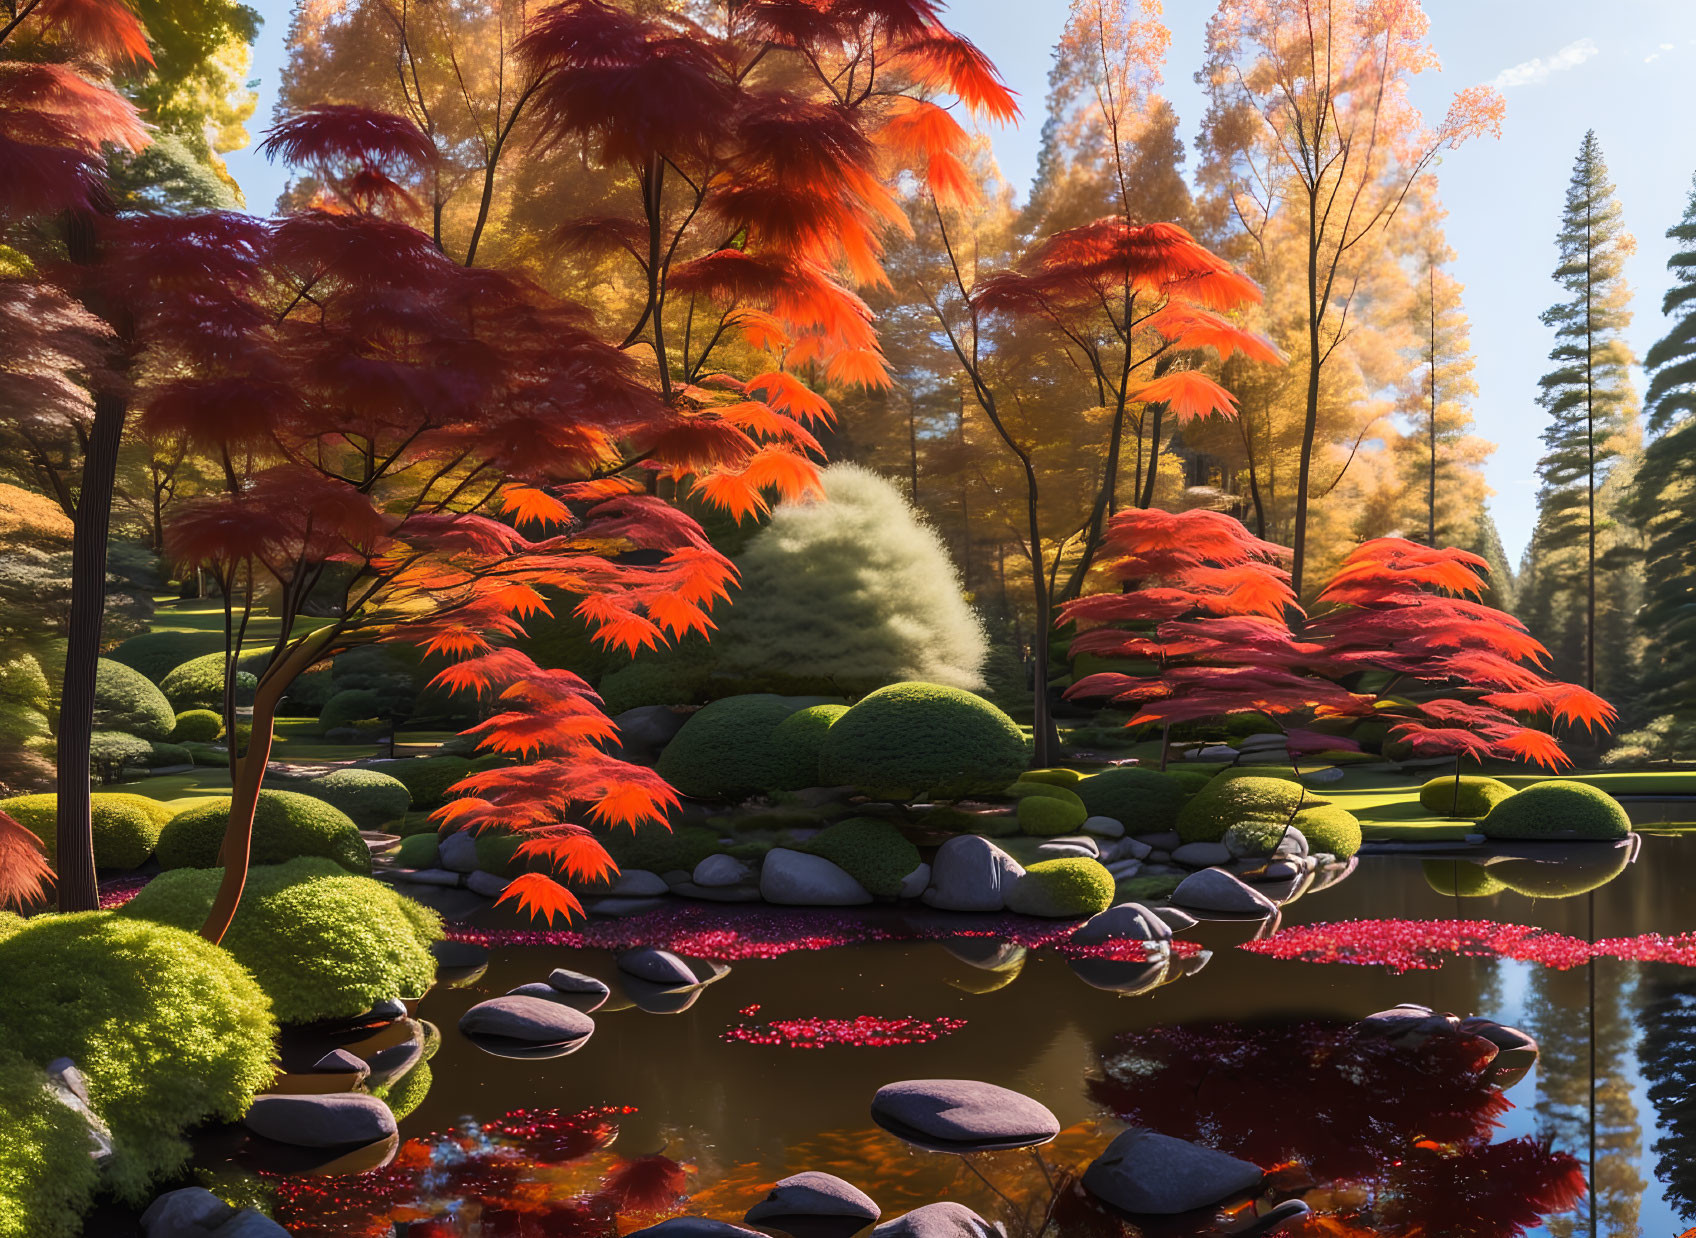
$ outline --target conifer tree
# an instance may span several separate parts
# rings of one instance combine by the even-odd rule
[[[1667,264],[1674,281],[1662,300],[1662,313],[1674,321],[1665,335],[1650,349],[1645,363],[1651,374],[1646,396],[1650,440],[1637,477],[1633,511],[1646,540],[1645,603],[1638,617],[1650,650],[1644,675],[1645,714],[1675,714],[1679,721],[1696,722],[1696,301],[1696,186],[1695,182],[1683,216],[1666,234],[1679,245]]]
[[[1638,433],[1638,402],[1629,372],[1636,359],[1623,336],[1632,316],[1623,267],[1636,244],[1626,229],[1596,134],[1585,134],[1569,183],[1557,244],[1559,262],[1553,277],[1567,295],[1542,315],[1544,324],[1555,328],[1554,367],[1541,380],[1538,401],[1551,417],[1543,436],[1547,451],[1539,463],[1538,582],[1542,588],[1581,599],[1581,676],[1585,687],[1596,689],[1599,577],[1629,550],[1616,528],[1618,486],[1608,483],[1621,464],[1628,464]]]

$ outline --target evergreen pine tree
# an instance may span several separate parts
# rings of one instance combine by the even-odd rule
[[[1696,186],[1681,219],[1666,235],[1680,244],[1667,266],[1674,279],[1662,302],[1663,315],[1674,320],[1666,335],[1651,348],[1645,361],[1651,375],[1646,396],[1650,439],[1637,475],[1633,511],[1646,539],[1645,604],[1638,616],[1648,651],[1643,678],[1645,716],[1675,715],[1677,723],[1696,723]]]
[[[1622,267],[1636,245],[1625,227],[1594,131],[1584,136],[1569,185],[1557,243],[1560,261],[1553,276],[1567,296],[1542,315],[1543,324],[1556,328],[1556,343],[1549,356],[1556,366],[1541,379],[1539,402],[1551,417],[1543,438],[1547,450],[1540,462],[1537,583],[1575,611],[1582,637],[1581,665],[1575,669],[1585,686],[1597,690],[1598,598],[1606,595],[1609,607],[1624,604],[1627,581],[1603,581],[1603,573],[1623,568],[1631,537],[1617,530],[1618,487],[1607,484],[1622,461],[1629,466],[1638,435],[1638,406],[1629,371],[1635,359],[1622,334],[1631,321],[1630,294]]]
[[[1490,576],[1486,593],[1480,600],[1490,606],[1510,612],[1514,610],[1518,583],[1494,518],[1486,505],[1480,508],[1469,536],[1458,540],[1460,547],[1485,559],[1489,566]]]

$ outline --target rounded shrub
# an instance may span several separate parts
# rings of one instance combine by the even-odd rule
[[[0,1045],[40,1066],[63,1055],[74,1060],[86,1078],[92,1105],[111,1129],[116,1153],[107,1178],[115,1194],[131,1204],[145,1202],[149,1182],[174,1172],[186,1161],[189,1150],[181,1132],[210,1117],[235,1121],[274,1076],[273,1045],[276,1029],[269,1002],[252,976],[227,952],[184,928],[198,928],[205,906],[192,915],[193,924],[176,927],[100,912],[38,917],[0,944]]]
[[[159,684],[175,668],[195,658],[215,653],[221,655],[223,637],[220,633],[193,631],[155,631],[132,636],[120,643],[107,657],[138,672],[155,684]]]
[[[261,790],[255,815],[251,848],[252,865],[278,865],[302,856],[329,858],[350,872],[368,874],[371,870],[370,851],[352,821],[337,808],[312,796],[287,791]],[[232,800],[228,797],[208,798],[179,812],[158,836],[157,856],[164,869],[216,867]]]
[[[149,740],[165,740],[171,735],[175,722],[175,715],[165,695],[143,674],[119,662],[102,658],[97,660],[94,714],[94,726],[99,730],[123,732]]]
[[[1075,796],[1067,799],[1049,795],[1028,795],[1019,800],[1017,818],[1021,830],[1026,834],[1040,836],[1052,836],[1066,834],[1081,828],[1088,815],[1081,802]]]
[[[319,731],[324,734],[355,723],[379,719],[385,714],[385,699],[378,690],[366,688],[355,688],[338,691],[330,697],[319,714]]]
[[[180,744],[189,742],[204,743],[213,743],[222,737],[225,729],[223,717],[214,709],[194,708],[177,713],[169,737],[171,741]]]
[[[0,1238],[75,1238],[82,1233],[81,1217],[91,1204],[99,1174],[90,1154],[89,1132],[85,1120],[52,1096],[44,1069],[6,1049],[0,1048],[0,1113],[7,1115],[0,1127]]]
[[[446,801],[448,788],[471,773],[472,762],[469,757],[444,754],[405,759],[384,763],[380,771],[401,782],[409,792],[412,808],[426,810],[438,807]]]
[[[1030,866],[1013,886],[1007,897],[1008,909],[1021,914],[1058,918],[1075,918],[1095,915],[1112,905],[1115,897],[1115,883],[1111,874],[1097,861],[1084,857],[1069,857],[1038,862]]]
[[[392,854],[396,863],[403,867],[417,869],[433,868],[438,866],[439,856],[439,837],[434,831],[427,833],[418,833],[403,838],[399,846]]]
[[[190,742],[182,745],[189,754],[194,764],[207,767],[228,768],[230,764],[230,757],[227,749],[221,746],[204,743]]]
[[[1294,824],[1307,841],[1310,853],[1328,853],[1341,860],[1348,859],[1357,853],[1363,843],[1363,834],[1359,820],[1347,810],[1335,804],[1325,804],[1305,808],[1297,814]]]
[[[1567,780],[1551,780],[1532,785],[1498,802],[1480,822],[1480,829],[1488,838],[1506,840],[1533,839],[1614,840],[1628,837],[1631,823],[1624,809],[1609,794],[1586,784]]]
[[[796,790],[821,785],[821,761],[825,740],[832,725],[847,712],[848,707],[840,704],[822,704],[799,709],[780,722],[772,732],[773,757],[778,767],[779,782],[773,790]]]
[[[360,829],[382,829],[396,825],[404,818],[411,804],[411,795],[407,787],[393,776],[371,769],[348,767],[298,784],[302,792],[340,809]]]
[[[91,797],[95,858],[99,868],[132,869],[140,867],[153,854],[164,826],[173,819],[173,810],[161,802],[141,795],[121,792],[95,792]],[[56,863],[56,793],[43,793],[0,799],[0,807],[40,839],[50,863]]]
[[[1234,857],[1269,856],[1287,834],[1288,826],[1266,818],[1252,818],[1234,824],[1226,831],[1221,840]]]
[[[1227,771],[1217,776],[1184,805],[1178,814],[1176,829],[1184,842],[1218,842],[1233,825],[1252,819],[1288,825],[1301,807],[1324,802],[1307,795],[1299,783],[1274,777],[1234,775]]]
[[[421,997],[435,981],[435,962],[429,946],[442,936],[439,917],[378,881],[350,874],[327,859],[308,857],[250,870],[241,903],[221,945],[250,972],[270,999],[277,1018],[291,1024],[358,1015],[385,997]],[[183,869],[161,874],[124,907],[120,915],[185,928],[198,927],[209,909],[222,877],[222,869]]]
[[[697,798],[735,800],[783,788],[783,769],[774,740],[774,730],[797,710],[794,703],[783,697],[765,693],[722,698],[695,712],[663,750],[656,765],[657,772],[682,794]]]
[[[688,826],[670,829],[658,824],[644,824],[633,830],[620,826],[596,835],[621,870],[640,869],[662,874],[671,871],[691,871],[705,858],[722,850],[717,833],[704,827]]]
[[[148,756],[138,763],[147,769],[154,770],[174,766],[189,765],[193,763],[193,755],[189,749],[178,743],[150,742]]]
[[[221,711],[223,707],[225,660],[222,650],[189,659],[169,671],[160,682],[160,688],[172,707],[180,711],[197,708]],[[260,654],[257,659],[252,655],[246,655],[239,660],[235,681],[237,706],[251,704],[258,676],[249,668],[256,663],[262,666],[268,659],[268,654]]]
[[[91,769],[99,780],[106,782],[117,781],[127,767],[145,768],[152,755],[152,742],[137,736],[121,732],[96,730],[90,737],[89,757]]]
[[[671,650],[644,652],[643,656],[623,666],[607,671],[600,679],[597,690],[609,715],[615,716],[630,709],[652,705],[683,706],[699,704],[708,698],[712,674],[712,664],[704,642],[699,642],[700,653],[693,653],[695,642],[682,642]]]
[[[854,785],[867,795],[880,800],[955,799],[976,793],[997,792],[1016,779],[1029,761],[1029,745],[1022,731],[1006,714],[983,698],[962,690],[930,683],[906,682],[881,689],[863,698],[834,723],[827,736],[821,767],[827,785]]]
[[[869,818],[851,818],[829,826],[800,844],[798,849],[831,861],[846,871],[870,893],[878,897],[895,898],[904,879],[920,866],[921,858],[917,848],[888,822]]]
[[[1194,790],[1173,774],[1137,766],[1124,766],[1106,770],[1083,779],[1074,789],[1090,814],[1120,820],[1130,833],[1155,833],[1175,830],[1179,812]]]
[[[1498,804],[1514,794],[1514,788],[1499,780],[1484,776],[1469,775],[1458,778],[1451,776],[1433,778],[1421,786],[1418,800],[1427,811],[1439,816],[1478,819],[1484,817]]]
[[[1449,897],[1488,897],[1509,888],[1484,866],[1467,861],[1453,860],[1427,860],[1422,862],[1422,872],[1428,886],[1437,893]]]

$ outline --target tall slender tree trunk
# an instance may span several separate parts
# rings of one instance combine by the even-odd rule
[[[1437,543],[1435,509],[1438,462],[1438,413],[1436,350],[1436,330],[1437,308],[1435,298],[1434,266],[1428,262],[1430,326],[1429,347],[1429,462],[1428,487],[1428,545],[1435,547]]]
[[[1309,350],[1307,393],[1296,496],[1291,585],[1298,599],[1301,593],[1306,560],[1311,464],[1317,429],[1321,363],[1320,348],[1320,318],[1317,202],[1316,190],[1309,192],[1307,286]]]
[[[1033,594],[1036,610],[1036,621],[1032,637],[1033,669],[1033,768],[1048,768],[1058,757],[1058,737],[1049,701],[1049,646],[1051,622],[1051,594],[1044,571],[1039,514],[1037,477],[1029,458],[1023,461],[1027,483],[1027,512]]]
[[[1596,686],[1596,513],[1595,508],[1596,474],[1593,285],[1593,217],[1588,204],[1586,210],[1586,270],[1585,293],[1586,356],[1585,365],[1587,480],[1587,568],[1585,658],[1585,687],[1594,693]]]

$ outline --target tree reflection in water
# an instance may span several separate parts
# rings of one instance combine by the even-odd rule
[[[1283,1193],[1305,1198],[1317,1215],[1284,1231],[1293,1235],[1449,1236],[1453,1238],[1513,1238],[1583,1200],[1585,1176],[1578,1160],[1530,1137],[1491,1142],[1510,1103],[1490,1079],[1491,1046],[1470,1035],[1436,1036],[1414,1045],[1358,1038],[1348,1024],[1309,1021],[1255,1026],[1229,1022],[1162,1027],[1122,1034],[1102,1055],[1103,1076],[1090,1082],[1093,1097],[1123,1120],[1214,1147],[1268,1167]]]

